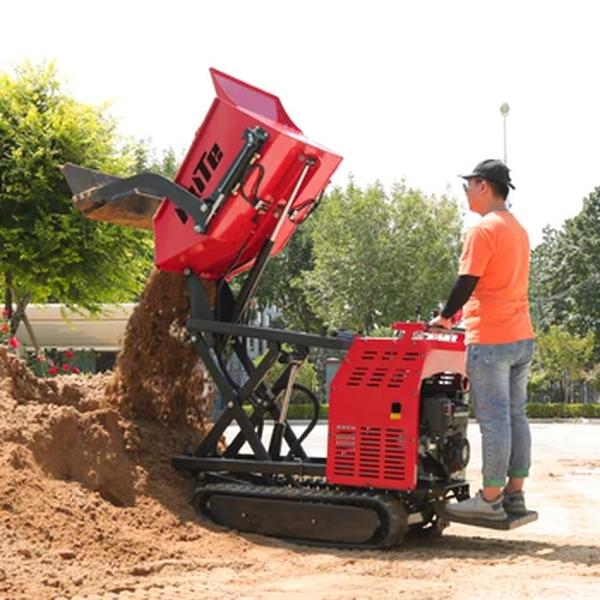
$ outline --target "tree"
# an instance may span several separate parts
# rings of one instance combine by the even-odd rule
[[[456,275],[461,243],[462,218],[456,202],[446,197],[428,196],[401,183],[396,183],[388,195],[378,182],[361,190],[351,179],[345,190],[336,187],[323,202],[312,225],[314,268],[301,276],[306,286],[306,296],[316,315],[331,327],[372,333],[396,320],[415,320],[418,306],[424,318],[447,297]]]
[[[548,330],[538,335],[536,342],[536,346],[534,362],[532,369],[532,379],[538,387],[546,386],[551,388],[553,384],[558,384],[562,398],[568,402],[573,400],[573,384],[588,378],[587,369],[592,365],[595,341],[595,334],[590,331],[584,336],[575,335],[555,325],[551,325]],[[595,374],[594,368],[589,372]]]
[[[543,241],[531,252],[529,296],[531,313],[535,329],[544,330],[557,321],[557,316],[561,308],[557,295],[553,302],[548,301],[555,295],[555,275],[556,267],[561,260],[559,249],[559,231],[548,226],[543,229]]]
[[[308,361],[304,361],[298,370],[296,376],[295,383],[302,385],[314,392],[318,387],[318,378],[315,367]],[[267,373],[265,377],[265,382],[272,387],[287,367],[287,365],[277,361]],[[266,353],[254,359],[255,365],[258,365],[264,358]]]
[[[9,312],[14,301],[18,308],[11,316],[11,330],[16,331],[28,301],[58,301],[93,309],[101,302],[127,301],[141,289],[151,266],[152,237],[146,232],[88,220],[72,206],[69,189],[59,170],[61,164],[71,162],[123,176],[133,173],[134,159],[132,153],[118,154],[115,122],[107,117],[106,108],[79,103],[64,93],[54,65],[33,66],[27,63],[16,69],[15,76],[0,73],[0,276],[5,292],[5,303]]]
[[[310,332],[322,332],[323,323],[312,308],[306,295],[303,274],[313,269],[312,233],[311,224],[317,212],[297,228],[288,244],[277,257],[271,259],[266,268],[257,290],[256,296],[258,308],[262,309],[268,306],[276,306],[282,313],[283,325],[295,330]]]
[[[157,157],[156,152],[152,145],[152,138],[142,138],[130,144],[126,147],[127,151],[132,153],[134,158],[133,173],[138,174],[144,172],[151,172],[161,174],[172,179],[175,177],[180,161],[172,147],[163,150],[160,158]]]
[[[583,335],[592,330],[596,335],[596,339],[600,340],[600,271],[600,186],[584,200],[582,209],[578,215],[566,221],[560,231],[548,228],[544,231],[544,241],[533,251],[531,285],[531,299],[532,309],[537,325],[545,329],[552,324],[559,324],[573,333]]]

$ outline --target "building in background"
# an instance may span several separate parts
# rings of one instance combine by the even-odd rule
[[[38,344],[42,348],[60,351],[75,350],[77,366],[83,371],[92,372],[106,371],[114,366],[116,355],[121,347],[126,325],[136,305],[135,303],[102,305],[99,315],[92,315],[86,311],[68,309],[64,304],[29,304],[26,312]],[[24,323],[21,323],[17,331],[17,337],[25,350],[35,350]]]

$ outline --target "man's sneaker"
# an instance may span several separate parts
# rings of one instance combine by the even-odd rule
[[[470,518],[478,518],[496,521],[502,521],[507,519],[507,515],[503,507],[502,499],[500,498],[493,502],[488,502],[484,499],[481,490],[473,497],[455,504],[450,504],[446,506],[446,512],[451,516]]]
[[[523,515],[527,513],[527,509],[525,504],[525,500],[524,493],[521,491],[510,494],[504,492],[503,499],[503,506],[506,513],[512,515]]]

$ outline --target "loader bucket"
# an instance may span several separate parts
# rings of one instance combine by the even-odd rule
[[[152,218],[161,202],[162,198],[142,189],[136,188],[110,193],[111,184],[116,184],[124,180],[94,170],[67,163],[60,168],[73,194],[74,206],[90,219],[151,230],[153,226]]]
[[[296,229],[319,203],[322,193],[341,160],[340,156],[306,138],[287,113],[278,97],[215,69],[210,69],[216,94],[173,180],[154,173],[142,173],[126,178],[105,175],[93,170],[69,164],[64,165],[63,173],[72,191],[75,207],[91,219],[154,230],[156,266],[162,271],[191,272],[207,280],[229,278],[252,268],[263,252],[273,257],[284,248]]]

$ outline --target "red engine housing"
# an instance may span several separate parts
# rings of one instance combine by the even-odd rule
[[[331,384],[326,478],[329,483],[352,486],[404,490],[415,489],[417,478],[421,387],[423,380],[440,373],[454,373],[466,383],[464,336],[458,333],[434,333],[427,331],[424,324],[410,323],[397,323],[392,327],[399,333],[397,338],[358,338],[354,341]]]
[[[275,255],[284,247],[296,228],[308,214],[340,162],[341,157],[306,139],[289,117],[277,97],[211,68],[217,96],[196,135],[193,143],[174,180],[197,195],[200,202],[213,192],[242,146],[244,130],[260,126],[269,136],[260,153],[259,162],[265,170],[256,194],[263,203],[260,210],[244,199],[241,193],[231,195],[210,221],[207,232],[199,234],[194,231],[193,222],[166,198],[154,216],[155,246],[155,263],[160,270],[181,272],[188,267],[202,278],[211,279],[231,277],[250,268],[265,241],[272,233],[282,208],[289,197],[308,157],[314,161],[291,207],[292,218],[286,219],[275,240],[271,255]],[[260,174],[255,169],[247,178],[243,188],[251,191]]]

